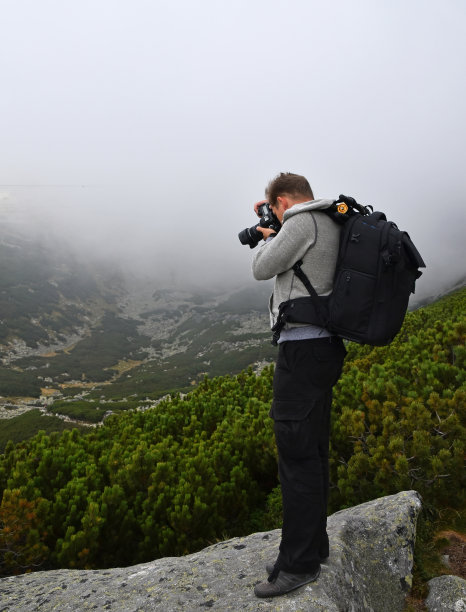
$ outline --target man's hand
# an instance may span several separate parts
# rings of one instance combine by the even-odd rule
[[[258,215],[259,217],[258,210],[259,206],[266,203],[267,201],[268,200],[263,200],[254,204],[254,210],[257,216]]]
[[[276,231],[270,228],[265,228],[261,226],[257,226],[256,229],[257,230],[261,233],[262,233],[264,241],[265,239],[266,241],[268,237],[276,234]]]

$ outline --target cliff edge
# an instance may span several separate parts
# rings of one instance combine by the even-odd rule
[[[84,570],[54,570],[0,579],[0,611],[83,611],[87,610],[188,612],[205,609],[224,611],[254,611],[383,612],[394,612],[403,610],[405,597],[411,586],[416,522],[421,506],[419,495],[414,491],[405,491],[338,512],[329,517],[330,555],[328,562],[324,564],[318,580],[287,595],[271,600],[259,600],[254,595],[253,586],[266,578],[265,564],[276,559],[280,537],[280,530],[254,534],[215,544],[199,552],[182,557],[161,559],[132,567],[90,571]]]

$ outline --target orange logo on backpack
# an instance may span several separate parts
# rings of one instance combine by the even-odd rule
[[[344,214],[348,211],[348,207],[346,203],[343,202],[338,205],[337,209],[340,214]]]

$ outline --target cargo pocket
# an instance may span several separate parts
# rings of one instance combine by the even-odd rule
[[[300,420],[293,420],[275,421],[274,425],[274,429],[277,446],[280,456],[293,459],[305,459],[315,454],[315,433],[313,436],[310,420],[307,418]]]

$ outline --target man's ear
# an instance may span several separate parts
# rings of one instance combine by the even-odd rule
[[[283,207],[284,211],[289,209],[291,205],[289,198],[285,195],[282,196],[278,196],[277,199],[277,206],[281,204],[283,205]]]

